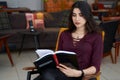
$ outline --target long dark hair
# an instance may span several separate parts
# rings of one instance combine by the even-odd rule
[[[76,28],[74,24],[72,19],[73,9],[75,8],[79,8],[82,14],[86,21],[85,28],[86,31],[91,33],[92,32],[98,32],[99,28],[98,30],[98,26],[97,26],[95,21],[94,21],[92,13],[91,8],[87,2],[85,1],[76,1],[72,6],[71,11],[70,9],[69,20],[68,25],[70,33],[71,32],[72,32],[76,30]]]

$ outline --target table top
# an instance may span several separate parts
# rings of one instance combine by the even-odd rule
[[[22,35],[22,33],[27,34],[34,34],[32,35],[37,34],[44,33],[55,32],[59,32],[59,29],[61,28],[45,28],[44,30],[42,29],[37,29],[36,32],[30,32],[29,28],[28,30],[26,29],[18,29],[4,30],[0,31],[0,34],[4,34],[2,35],[9,34],[13,34],[13,35],[17,33],[21,33]]]
[[[0,40],[2,40],[6,38],[10,37],[10,35],[0,35]]]
[[[109,12],[109,10],[107,9],[99,9],[97,10],[92,10],[92,12],[99,12],[97,13],[102,12]]]
[[[29,9],[25,8],[6,8],[4,9],[0,9],[0,12],[22,12],[31,11]]]

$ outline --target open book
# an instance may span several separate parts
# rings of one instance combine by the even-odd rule
[[[77,60],[76,53],[68,51],[56,51],[54,52],[53,50],[45,49],[39,49],[37,50],[36,51],[37,55],[39,56],[38,59],[35,60],[34,63],[37,68],[43,70],[46,68],[56,68],[54,67],[59,66],[59,63],[61,63],[71,67],[78,68],[78,64]]]

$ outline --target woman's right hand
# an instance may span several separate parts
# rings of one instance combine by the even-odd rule
[[[73,69],[62,64],[59,64],[59,66],[57,66],[58,69],[63,72],[66,76],[71,77],[80,77],[82,73],[80,70]]]

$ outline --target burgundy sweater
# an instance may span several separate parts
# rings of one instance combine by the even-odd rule
[[[58,45],[58,50],[62,50],[71,51],[77,53],[77,56],[79,65],[79,69],[85,69],[91,66],[95,66],[95,67],[98,73],[99,70],[100,72],[100,67],[103,51],[103,45],[102,36],[100,34],[93,32],[95,33],[88,33],[78,42],[77,43],[75,47],[73,44],[73,39],[71,33],[67,31],[65,31],[61,33]]]

